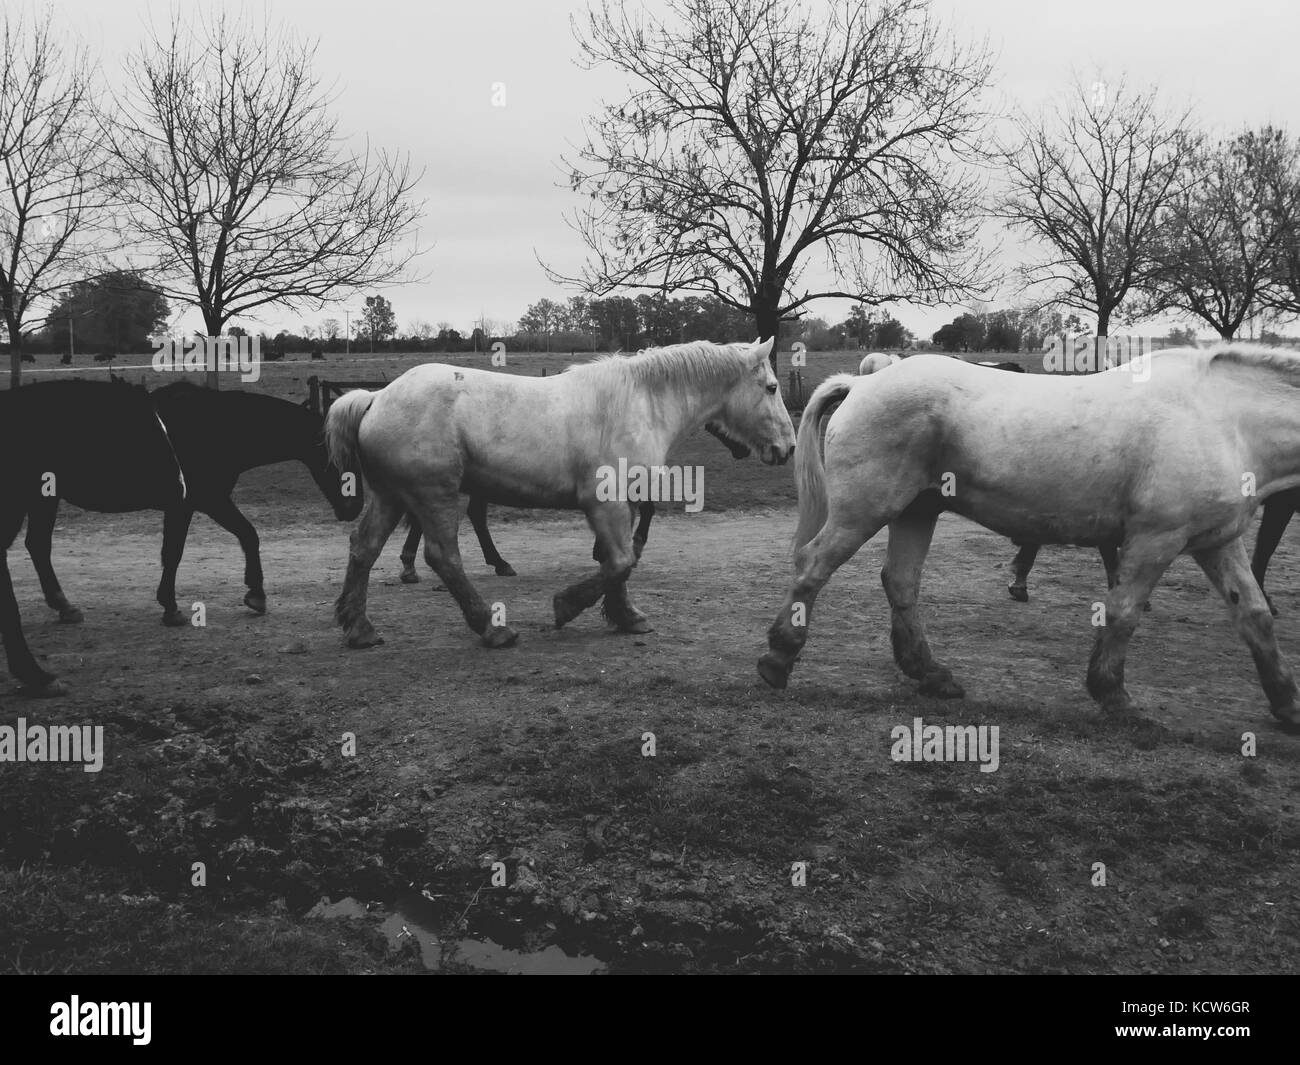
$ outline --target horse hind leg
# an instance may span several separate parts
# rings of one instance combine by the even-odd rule
[[[923,564],[930,547],[939,512],[930,500],[917,500],[890,523],[886,560],[881,572],[881,580],[891,607],[891,643],[896,663],[906,676],[920,681],[919,694],[958,699],[965,694],[948,669],[934,660],[917,608]]]
[[[1143,604],[1147,601],[1155,585],[1181,550],[1184,542],[1179,534],[1138,539],[1125,544],[1119,559],[1116,582],[1109,592],[1104,605],[1104,625],[1099,627],[1087,674],[1087,690],[1104,712],[1122,714],[1130,712],[1134,706],[1125,686],[1124,669],[1128,644],[1139,623]]]
[[[768,631],[768,651],[758,659],[758,671],[763,680],[771,686],[780,689],[787,686],[789,676],[806,641],[813,607],[821,590],[836,570],[855,554],[858,549],[877,532],[884,522],[871,525],[845,524],[833,510],[826,524],[810,541],[795,553],[795,579],[783,605]]]
[[[1119,551],[1117,546],[1113,544],[1101,544],[1098,549],[1106,575],[1108,591],[1114,588],[1118,581],[1119,567]],[[1149,612],[1151,608],[1149,600],[1143,603],[1143,612]]]
[[[1238,539],[1218,548],[1194,554],[1198,563],[1225,600],[1238,631],[1250,649],[1272,712],[1288,731],[1300,731],[1300,699],[1293,673],[1280,655],[1274,630],[1274,624],[1267,600],[1250,567],[1242,541]]]
[[[347,646],[351,648],[364,648],[382,644],[383,640],[375,630],[366,613],[368,584],[370,572],[384,545],[400,520],[405,508],[395,499],[381,495],[378,489],[370,485],[363,514],[350,535],[348,563],[342,590],[335,604],[335,617],[344,630]]]
[[[52,565],[52,536],[57,514],[58,499],[42,497],[28,512],[25,544],[38,576],[47,605],[59,612],[59,622],[67,624],[80,624],[84,619],[83,612],[69,602],[60,585]]]
[[[518,640],[518,633],[504,622],[504,617],[498,617],[497,610],[503,604],[496,604],[490,609],[465,572],[458,544],[459,510],[459,496],[453,492],[444,497],[426,496],[415,506],[424,527],[425,559],[457,602],[470,628],[480,636],[483,645],[490,648],[504,648],[512,645]]]
[[[1036,544],[1018,544],[1018,550],[1011,564],[1013,573],[1012,580],[1008,585],[1008,591],[1011,598],[1019,602],[1028,602],[1027,578],[1035,562],[1040,546]]]

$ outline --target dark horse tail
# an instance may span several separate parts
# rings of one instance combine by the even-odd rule
[[[820,435],[820,424],[829,406],[843,400],[853,385],[864,379],[852,374],[843,373],[831,376],[818,387],[810,398],[802,414],[795,450],[795,474],[798,493],[799,516],[794,545],[796,549],[803,546],[817,534],[825,523],[828,509],[824,480],[824,469]]]
[[[331,405],[327,415],[325,428],[326,442],[331,461],[338,470],[343,471],[360,469],[358,438],[360,423],[373,401],[375,393],[357,389],[346,393]]]

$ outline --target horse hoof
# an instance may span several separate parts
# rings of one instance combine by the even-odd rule
[[[20,686],[17,691],[18,696],[28,698],[50,698],[63,696],[69,694],[68,685],[51,676],[48,680],[40,683]]]
[[[760,677],[770,686],[777,689],[786,689],[790,672],[772,653],[765,653],[759,659],[757,665]]]
[[[1119,719],[1129,718],[1135,716],[1137,712],[1137,708],[1130,696],[1125,692],[1101,701],[1100,708],[1103,714],[1108,718]]]
[[[408,570],[403,570],[400,576],[401,583],[408,584],[420,583],[420,578],[417,572],[413,568]]]
[[[516,577],[517,573],[513,567],[507,563],[504,563],[495,567],[496,576],[509,577]]]
[[[506,648],[513,645],[518,640],[518,633],[514,630],[507,626],[490,626],[482,636],[481,641],[485,647],[496,649]]]
[[[1023,586],[1009,585],[1008,591],[1012,599],[1018,602],[1028,602],[1028,594],[1027,587]]]
[[[172,627],[184,627],[188,622],[188,616],[179,610],[169,610],[163,615],[162,622],[165,626]]]
[[[354,632],[348,635],[347,646],[352,649],[363,649],[383,644],[384,640],[370,624],[366,622],[365,626],[360,627]]]
[[[261,615],[266,613],[266,599],[265,595],[256,595],[251,592],[244,597],[243,602],[257,614]]]
[[[79,609],[74,607],[70,607],[59,612],[59,623],[64,624],[81,624],[84,620],[83,612]]]
[[[557,630],[581,614],[581,610],[576,608],[566,599],[558,593],[553,599],[553,605],[555,620]]]
[[[655,631],[653,627],[645,617],[640,617],[616,625],[617,631],[628,634],[643,634],[650,633]]]
[[[948,674],[933,674],[922,679],[918,688],[919,694],[947,699],[964,697],[964,689]]]
[[[1274,706],[1270,707],[1271,712],[1278,720],[1285,731],[1292,734],[1300,733],[1300,706],[1292,703],[1284,706]]]

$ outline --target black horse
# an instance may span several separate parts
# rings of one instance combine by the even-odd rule
[[[1268,565],[1292,516],[1300,507],[1300,486],[1276,493],[1265,500],[1255,548],[1252,559],[1252,571],[1262,591]],[[1279,612],[1265,592],[1265,597],[1274,616]]]
[[[68,381],[30,385],[0,394],[0,556],[0,626],[10,671],[30,694],[57,694],[64,690],[52,675],[38,666],[26,643],[5,554],[27,518],[26,546],[38,574],[45,599],[65,623],[81,622],[82,613],[65,598],[49,558],[59,499],[92,511],[117,512],[156,509],[164,511],[163,575],[156,594],[167,625],[185,624],[175,598],[175,576],[194,511],[202,511],[237,537],[245,555],[246,604],[260,614],[266,607],[257,533],[230,497],[240,474],[253,467],[286,460],[302,460],[341,521],[354,519],[361,509],[361,488],[345,496],[342,479],[329,463],[323,443],[323,419],[293,403],[251,393],[214,391],[181,382],[150,393],[142,387],[113,382]]]

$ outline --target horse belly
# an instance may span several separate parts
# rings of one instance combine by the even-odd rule
[[[507,471],[500,468],[488,469],[469,469],[462,480],[461,491],[466,494],[484,498],[488,503],[516,507],[535,508],[578,509],[578,500],[576,486],[565,486],[553,477],[530,476],[524,471],[517,470]]]
[[[972,486],[965,492],[946,500],[947,508],[1003,536],[1023,543],[1055,543],[1093,546],[1122,540],[1124,531],[1123,515],[1118,500],[1080,505],[1069,500],[1036,494]]]

